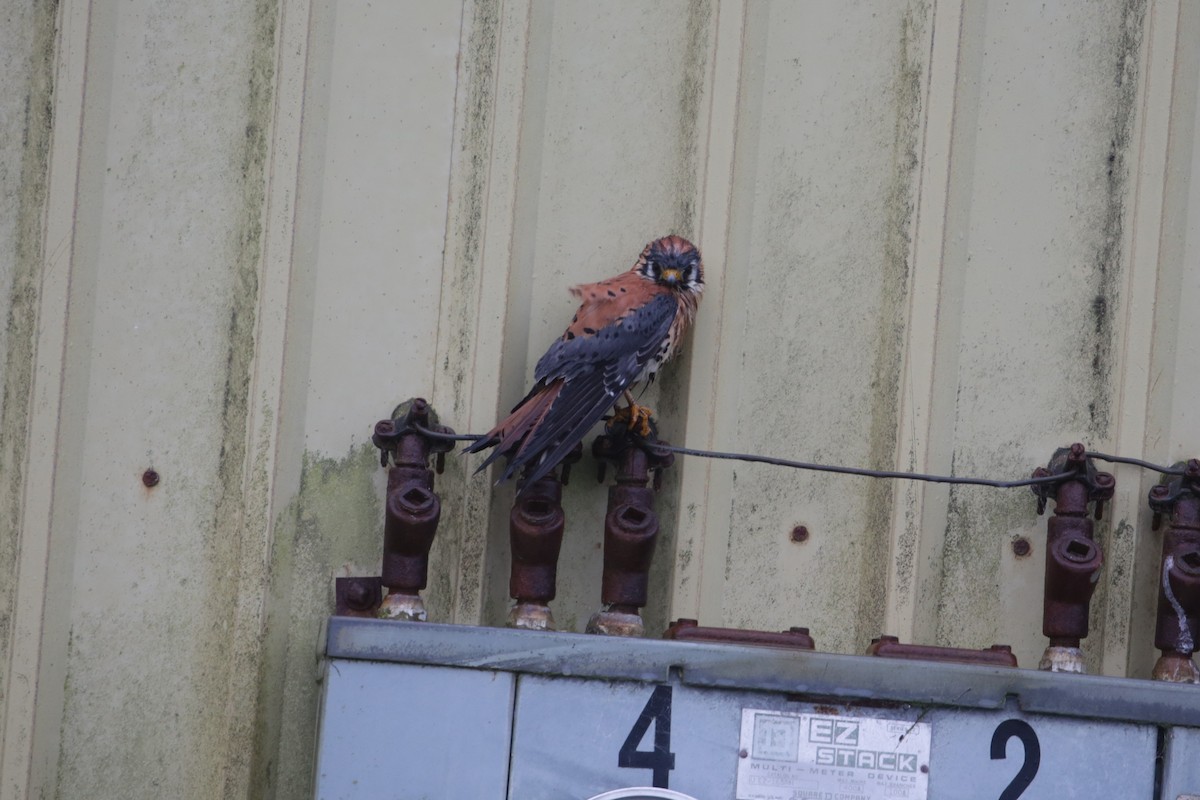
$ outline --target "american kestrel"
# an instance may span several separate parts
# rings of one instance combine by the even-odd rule
[[[692,243],[672,234],[649,243],[629,271],[600,282],[572,287],[570,291],[583,302],[564,334],[551,345],[535,366],[533,389],[491,432],[467,448],[468,453],[496,446],[478,470],[482,470],[502,455],[508,460],[500,482],[529,465],[528,486],[550,472],[623,394],[629,406],[617,413],[629,415],[629,426],[647,436],[650,410],[637,406],[628,390],[633,383],[654,377],[660,366],[673,356],[695,315],[704,283],[701,255]]]

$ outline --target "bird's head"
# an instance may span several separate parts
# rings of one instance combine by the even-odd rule
[[[701,256],[695,245],[675,234],[654,240],[645,247],[633,269],[643,277],[676,291],[688,291],[697,294],[703,291],[704,282]]]

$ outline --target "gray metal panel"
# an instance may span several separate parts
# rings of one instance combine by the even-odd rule
[[[1149,798],[1153,790],[1157,730],[1152,726],[1073,720],[1001,710],[991,711],[924,710],[913,706],[876,708],[846,704],[797,703],[785,695],[695,688],[673,683],[670,724],[674,768],[668,774],[669,788],[699,798],[734,798],[739,755],[742,710],[748,708],[856,719],[868,718],[930,723],[933,733],[929,767],[929,798],[999,797],[1020,770],[1026,758],[1019,740],[1008,741],[1005,758],[991,759],[991,740],[1001,723],[1017,719],[1027,724],[1040,752],[1032,780],[1020,796],[1025,800],[1044,798]],[[650,785],[651,770],[618,767],[618,752],[656,686],[648,683],[524,676],[519,679],[513,740],[510,796],[515,799],[548,797],[583,798],[622,787]],[[650,750],[654,729],[651,725],[637,749]],[[896,793],[895,797],[925,796]]]
[[[1153,797],[1157,733],[1155,726],[1111,723],[1004,712],[993,713],[941,710],[924,717],[933,724],[933,751],[931,761],[930,798],[1000,797],[1026,763],[1037,768],[1027,789],[1017,795],[1023,800],[1046,800],[1110,798],[1135,799]],[[1025,722],[1036,739],[1040,759],[1026,753],[1019,738],[1007,739],[1004,758],[994,759],[989,756],[991,743],[1001,723],[1015,719]]]
[[[446,665],[524,673],[664,682],[674,667],[684,685],[781,692],[848,700],[856,698],[977,709],[1002,709],[1013,696],[1019,710],[1026,712],[1172,725],[1200,726],[1200,693],[1196,687],[1131,679],[923,662],[902,664],[890,659],[656,640],[619,640],[587,635],[334,617],[329,624],[327,651],[329,657]]]
[[[1168,731],[1164,760],[1163,787],[1161,795],[1162,800],[1192,799],[1200,796],[1200,730],[1176,728]]]
[[[656,684],[525,676],[519,679],[513,740],[511,786],[511,798],[584,798],[620,787],[652,785],[651,770],[618,767],[618,752],[654,690]],[[675,767],[669,774],[669,788],[699,798],[733,798],[739,757],[741,709],[812,710],[813,706],[791,702],[779,694],[703,690],[676,683],[672,686],[671,743]],[[915,720],[920,711],[913,708],[884,711],[860,708],[853,711],[860,716]],[[650,750],[654,730],[652,725],[637,749]]]
[[[347,800],[358,798],[401,800],[504,800],[506,793],[514,676],[506,673],[335,659],[328,662],[317,758],[315,796],[321,800]]]

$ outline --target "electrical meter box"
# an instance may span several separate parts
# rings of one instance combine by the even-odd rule
[[[327,628],[315,795],[322,800],[572,800],[654,798],[713,800],[922,800],[1081,798],[1200,800],[1200,686],[1007,668],[828,654],[771,648],[334,617]]]

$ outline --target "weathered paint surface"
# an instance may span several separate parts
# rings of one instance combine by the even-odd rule
[[[76,257],[67,360],[72,416],[86,421],[75,444],[77,495],[59,506],[57,528],[74,542],[68,602],[54,612],[70,614],[57,793],[63,795],[176,793],[181,786],[202,794],[221,794],[227,775],[252,748],[254,716],[236,698],[257,693],[257,600],[268,584],[258,530],[246,528],[245,502],[265,476],[246,475],[249,372],[254,355],[265,153],[270,125],[275,7],[269,3],[214,6],[150,3],[92,9],[89,80],[109,96],[85,114],[79,200],[82,234]],[[122,770],[97,770],[106,762],[157,777],[139,788],[127,784]],[[163,475],[161,485],[149,491],[135,478],[149,465]]]
[[[333,579],[339,576],[379,574],[383,519],[381,471],[376,450],[369,443],[358,446],[341,459],[306,457],[298,497],[276,522],[275,545],[272,560],[274,574],[289,578],[272,584],[272,625],[279,633],[268,659],[268,674],[277,675],[280,686],[266,714],[263,749],[268,762],[262,793],[280,798],[305,796],[310,791],[315,735],[313,724],[317,711],[317,684],[321,623],[333,602]]]
[[[973,103],[962,105],[964,134],[974,139],[955,172],[968,212],[956,219],[961,295],[943,303],[943,313],[960,315],[955,378],[953,466],[963,474],[1021,475],[1047,460],[1056,448],[1081,440],[1096,449],[1110,449],[1116,389],[1112,382],[1115,294],[1124,265],[1122,231],[1129,214],[1128,164],[1144,6],[1112,2],[1104,13],[1049,6],[1032,19],[1003,14],[994,6],[966,19],[964,34],[982,41]],[[1026,491],[985,492],[965,487],[951,489],[938,632],[941,642],[973,647],[998,642],[1013,642],[1020,664],[1035,665],[1044,643],[1024,632],[1040,629],[1042,609],[1038,587],[1044,560],[1044,521],[1032,515],[1033,500]],[[1055,87],[1074,100],[1061,106],[1049,95],[1024,91],[1046,73],[1057,75]],[[1010,541],[1019,535],[1032,540],[1037,556],[1017,561]],[[1106,636],[1097,616],[1104,605],[1104,581],[1094,604],[1093,642]],[[1121,549],[1108,548],[1108,568],[1128,568]],[[1031,105],[1041,113],[1021,113]],[[1041,198],[1032,208],[1027,198]]]
[[[1200,449],[1195,344],[1186,310],[1200,303],[1199,11],[1184,3],[1108,0],[1087,9],[987,3],[546,2],[380,3],[296,0],[208,6],[63,0],[62,8],[7,4],[0,56],[11,80],[0,91],[0,298],[6,321],[0,339],[0,676],[4,774],[0,795],[296,797],[311,787],[318,639],[336,575],[378,572],[384,475],[367,440],[372,424],[403,398],[424,394],[457,431],[482,431],[523,394],[537,358],[572,315],[568,286],[626,269],[644,242],[669,231],[695,238],[706,255],[708,287],[691,343],[645,396],[671,441],[842,464],[1022,477],[1071,440],[1169,461]],[[822,651],[857,652],[879,633],[968,648],[1008,642],[1027,666],[1039,656],[1044,525],[1027,490],[912,489],[858,478],[680,459],[659,497],[663,526],[646,620],[652,634],[673,617],[765,629],[808,625]],[[431,619],[500,625],[509,607],[507,517],[513,489],[471,474],[477,459],[453,456],[438,483],[445,507],[426,594]],[[1092,670],[1140,675],[1148,668],[1156,551],[1141,504],[1147,480],[1130,469],[1099,533],[1107,557],[1085,652]],[[586,455],[566,492],[567,528],[554,611],[561,629],[580,630],[598,606],[605,493]],[[76,141],[50,122],[51,107],[81,114]],[[149,465],[163,476],[152,490],[138,480]],[[1018,559],[1010,543],[1023,536],[1033,553]],[[11,626],[18,610],[42,625]]]
[[[0,710],[9,674],[9,650],[12,633],[20,530],[20,508],[30,406],[39,277],[43,264],[41,221],[46,199],[46,176],[50,146],[55,16],[52,6],[7,4],[5,8],[5,23],[0,31],[0,70],[8,77],[0,86]]]
[[[830,39],[823,11],[803,6],[752,6],[746,57],[756,59],[743,86],[742,116],[748,151],[738,164],[740,196],[735,196],[727,279],[744,281],[744,329],[729,332],[730,345],[740,354],[740,384],[725,413],[736,413],[736,449],[769,454],[794,454],[810,460],[883,466],[893,463],[895,396],[906,293],[917,127],[922,101],[920,89],[930,33],[927,7],[918,4],[858,7],[837,12],[839,36]],[[723,570],[724,594],[720,624],[776,629],[808,625],[820,647],[845,652],[863,647],[880,625],[890,486],[835,477],[735,465]],[[807,544],[792,543],[789,532],[801,522],[813,533]],[[814,72],[831,66],[836,79],[812,79]]]

